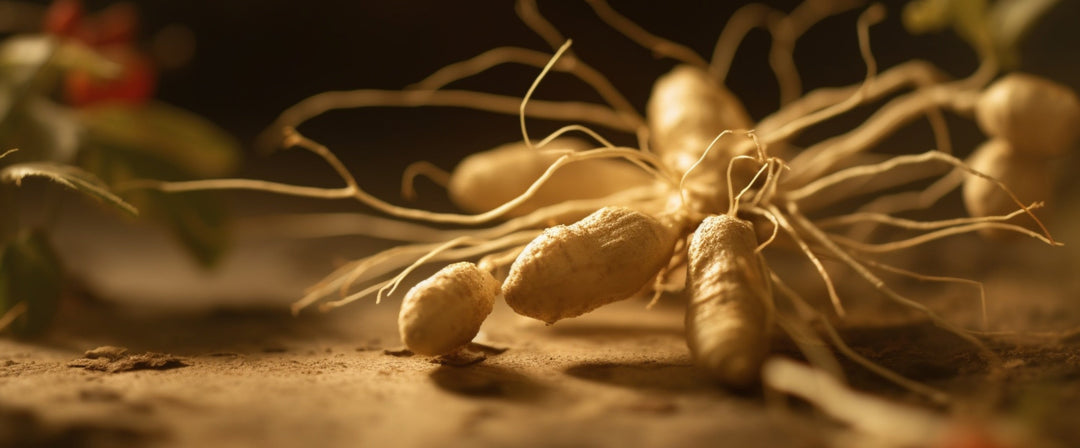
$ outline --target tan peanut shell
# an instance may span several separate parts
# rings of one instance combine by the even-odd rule
[[[681,65],[656,80],[646,107],[647,122],[652,136],[656,152],[662,156],[668,165],[682,172],[695,162],[705,150],[710,142],[721,132],[728,129],[750,129],[753,123],[737,97],[723,86],[718,84],[702,69],[687,65]]]
[[[1001,139],[994,139],[984,143],[971,154],[967,160],[968,165],[975,170],[1000,180],[1014,192],[1020,201],[1027,205],[1034,201],[1049,200],[1053,194],[1054,178],[1046,160],[1013,150],[1011,143]],[[970,175],[965,181],[963,187],[963,198],[966,208],[971,216],[980,217],[1003,215],[1016,211],[1021,207],[1005,192],[992,182]],[[999,229],[982,229],[979,233],[989,237],[1000,237],[1017,234]],[[1016,222],[1029,227],[1034,227],[1029,218],[1019,218]]]
[[[451,200],[464,210],[476,213],[485,212],[513,199],[523,193],[559,158],[558,154],[546,153],[539,149],[527,147],[522,141],[503,145],[493,149],[468,156],[459,163],[452,173],[448,188]],[[507,216],[521,216],[541,207],[560,203],[568,200],[600,198],[651,182],[650,174],[626,162],[612,159],[591,159],[564,165],[525,203],[511,211]],[[557,138],[542,149],[561,149],[582,150],[591,148],[586,142],[571,138]]]
[[[606,304],[630,297],[644,287],[670,260],[677,236],[676,229],[646,214],[624,207],[605,207],[571,225],[561,225],[549,228],[527,245],[512,265],[502,290],[508,304],[516,312],[551,324],[561,319],[578,316]]]
[[[492,311],[494,300],[499,291],[499,284],[489,273],[468,262],[460,262],[447,266],[429,278],[417,284],[407,293],[402,305],[398,320],[400,336],[407,348],[418,354],[434,356],[448,354],[470,342],[478,332],[483,321]]]
[[[988,87],[977,102],[975,112],[977,122],[981,129],[989,135],[1009,141],[1018,152],[1044,156],[1059,156],[1075,144],[1080,132],[1080,101],[1071,89],[1043,78],[1026,74],[1010,74]]]
[[[761,366],[768,352],[769,335],[771,323],[771,289],[763,258],[754,252],[757,242],[754,229],[748,222],[725,215],[714,215],[705,219],[694,233],[688,248],[688,269],[687,290],[690,296],[685,323],[688,345],[694,361],[713,377],[727,386],[744,387],[757,383]]]

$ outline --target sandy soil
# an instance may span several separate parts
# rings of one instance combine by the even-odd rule
[[[74,208],[54,235],[68,267],[84,287],[73,288],[51,333],[32,341],[0,336],[0,447],[77,446],[249,447],[337,446],[443,447],[499,447],[776,446],[780,447],[875,446],[843,424],[796,400],[775,401],[762,389],[733,392],[713,384],[691,364],[684,341],[681,299],[669,296],[656,309],[646,310],[641,299],[620,303],[550,327],[518,317],[500,303],[484,328],[471,363],[447,363],[403,352],[396,330],[397,296],[379,305],[364,301],[328,314],[289,315],[286,305],[337,261],[371,252],[372,243],[340,239],[284,242],[242,237],[216,274],[197,270],[161,232],[118,222],[94,210]],[[885,304],[878,293],[831,265],[852,312],[839,331],[856,352],[905,376],[948,392],[957,401],[946,410],[846,361],[842,363],[852,387],[989,431],[1010,427],[1024,435],[1013,446],[1080,447],[1080,338],[1062,332],[1080,327],[1080,189],[1072,178],[1052,231],[1067,247],[1049,249],[1032,240],[989,244],[970,237],[935,245],[900,260],[902,265],[982,280],[987,285],[989,328],[1026,335],[988,337],[987,344],[1001,359],[1001,370],[993,374],[977,349],[927,322],[925,317]],[[387,51],[415,59],[431,50],[395,45],[348,46],[335,39],[303,46],[305,52],[325,47],[334,65],[292,71],[342,76],[337,86],[401,86],[437,68],[412,66],[417,75],[390,74]],[[897,288],[966,328],[980,325],[976,295],[970,286],[904,282],[889,278]],[[273,96],[247,85],[219,87],[219,96],[202,83],[192,82],[208,113],[243,115],[230,105],[315,93],[309,91],[277,92],[290,78],[274,77]],[[1052,73],[1076,73],[1068,42],[1048,26],[1042,33],[1045,44],[1026,49],[1024,54],[1062,67]],[[641,70],[623,52],[603,44],[598,66],[622,78]],[[801,266],[785,276],[815,303],[826,304],[820,283]],[[365,48],[352,59],[365,72],[388,75],[379,82],[360,82],[341,68],[341,48]],[[430,132],[418,125],[413,146],[446,152],[446,125]],[[432,25],[411,18],[409,28],[390,21],[391,37],[401,45]],[[382,137],[357,133],[361,148],[401,148],[391,126]],[[284,60],[308,60],[275,48],[269,68],[256,66],[238,80],[261,79]],[[485,25],[475,27],[501,39],[462,50],[462,57],[496,46],[521,43]],[[440,48],[461,23],[435,16],[453,28],[436,28],[437,41],[416,40],[418,45]],[[801,357],[790,341],[778,335],[773,345],[777,356]],[[236,40],[236,14],[221,21],[221,40]],[[268,36],[308,35],[312,30],[285,33],[275,24]],[[219,54],[231,63],[240,50],[224,46]],[[208,79],[221,78],[219,64],[209,63]],[[603,28],[590,16],[575,14],[585,21],[583,27]],[[349,23],[349,30],[365,30],[377,24]],[[463,146],[486,147],[482,140],[461,140]],[[1061,165],[1064,172],[1075,172],[1076,158]],[[269,117],[249,115],[260,128]],[[516,122],[508,117],[511,138],[516,138]],[[836,58],[812,61],[829,68]],[[849,80],[862,76],[859,61]],[[498,20],[513,21],[508,7]],[[678,22],[680,28],[714,30]],[[896,46],[880,38],[875,47]],[[704,41],[711,48],[714,31]]]
[[[549,327],[517,316],[500,304],[479,337],[479,362],[457,366],[402,352],[396,329],[397,297],[378,305],[365,301],[329,314],[288,315],[285,304],[304,285],[332,265],[328,245],[345,252],[341,244],[298,242],[286,247],[243,238],[210,292],[154,232],[93,225],[60,230],[56,237],[79,276],[110,300],[73,292],[53,330],[39,341],[0,340],[0,446],[717,446],[858,446],[843,425],[792,399],[788,408],[768,399],[761,389],[734,393],[712,384],[690,363],[682,332],[682,307],[678,297],[667,297],[657,309],[645,310],[643,301],[631,300]],[[904,375],[953,394],[959,402],[949,412],[989,426],[1001,418],[1032,433],[1022,446],[1074,446],[1080,437],[1080,338],[993,337],[988,344],[1003,360],[1003,372],[992,376],[975,348],[928,323],[924,317],[888,306],[869,288],[844,290],[853,310],[841,333],[857,352]],[[1030,241],[985,246],[972,238],[942,245],[907,260],[930,271],[939,267],[985,280],[990,300],[988,310],[992,329],[1055,332],[1080,324],[1076,249],[1041,247]],[[960,285],[898,283],[900,288],[956,322],[973,327],[980,323],[973,289]],[[938,412],[943,410],[847,362],[843,364],[853,387]],[[101,250],[117,231],[156,255],[150,259],[138,250]],[[773,345],[778,356],[800,357],[791,343],[779,335]],[[258,270],[265,266],[295,269],[288,278]],[[111,277],[126,270],[156,277],[119,280]],[[246,283],[256,296],[237,294]],[[302,257],[280,266],[284,255]]]
[[[682,340],[680,311],[676,305],[648,312],[637,303],[623,304],[588,317],[549,328],[513,317],[504,307],[485,328],[482,340],[491,347],[483,361],[466,366],[442,365],[430,359],[401,353],[393,326],[393,306],[362,305],[333,315],[293,318],[279,310],[144,314],[97,303],[75,303],[66,310],[67,323],[41,343],[0,340],[0,446],[507,446],[713,446],[721,441],[737,446],[830,446],[841,428],[802,406],[788,412],[766,404],[758,390],[735,395],[713,385],[691,365]],[[1080,340],[1057,344],[994,344],[1009,366],[1004,378],[989,380],[977,355],[951,336],[922,322],[902,325],[849,328],[844,333],[860,352],[910,377],[952,391],[984,414],[992,409],[1024,420],[1045,412],[1039,434],[1067,446],[1078,434],[1073,426],[1080,404]],[[115,371],[87,368],[83,352],[104,345],[124,346],[132,353],[167,353],[172,362],[156,365],[114,362]],[[915,404],[921,401],[850,365],[854,385]],[[987,403],[979,397],[995,389],[1003,395],[998,404]],[[795,355],[790,346],[778,340],[779,352]]]

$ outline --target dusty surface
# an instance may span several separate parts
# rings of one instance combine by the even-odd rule
[[[405,352],[397,336],[396,316],[402,292],[378,305],[366,300],[327,314],[308,312],[294,318],[287,312],[287,303],[338,260],[371,250],[370,243],[341,240],[311,240],[280,243],[243,236],[217,274],[200,273],[160,234],[83,210],[77,225],[54,233],[70,268],[103,300],[76,291],[63,305],[58,323],[46,337],[29,342],[0,337],[0,446],[717,446],[837,446],[847,440],[844,427],[794,399],[786,410],[760,389],[733,393],[711,383],[691,364],[683,335],[683,306],[679,297],[667,296],[655,310],[645,310],[643,299],[623,302],[550,326],[515,315],[499,300],[471,355],[439,361]],[[948,412],[983,426],[1000,418],[1035,435],[1021,446],[1074,446],[1080,438],[1080,338],[1060,332],[1080,326],[1079,244],[1051,249],[1029,239],[993,244],[962,237],[916,251],[897,261],[921,270],[982,279],[986,283],[990,329],[1027,332],[1027,336],[991,337],[988,344],[1001,358],[1003,370],[992,376],[975,348],[883,299],[868,286],[830,264],[852,313],[840,332],[857,352],[906,376],[953,394],[959,403]],[[970,285],[906,282],[890,276],[886,280],[959,324],[976,329],[980,323],[977,292]],[[849,383],[862,390],[936,411],[944,410],[845,361]],[[798,263],[781,273],[814,301],[825,305],[822,285]],[[1063,209],[1050,227],[1063,242],[1080,241],[1074,209]],[[778,336],[772,345],[777,356],[800,357],[790,341]],[[134,245],[115,250],[120,240]]]
[[[61,328],[45,343],[0,342],[0,394],[3,398],[4,443],[135,442],[196,447],[207,443],[258,446],[290,446],[311,443],[327,446],[538,445],[576,445],[584,443],[657,445],[742,437],[751,440],[767,435],[783,446],[802,438],[799,425],[780,423],[787,419],[762,412],[760,397],[734,396],[712,386],[690,366],[681,335],[681,317],[672,310],[648,313],[634,305],[550,329],[502,312],[485,330],[485,342],[506,352],[491,351],[482,362],[462,366],[444,365],[399,351],[391,305],[367,306],[334,315],[294,319],[282,311],[134,316],[98,305],[84,304],[73,327]],[[85,350],[104,344],[122,345],[132,351],[165,351],[183,356],[185,366],[170,369],[106,372],[76,367]],[[789,426],[791,430],[774,434],[768,427]],[[35,421],[33,426],[14,423],[26,418]]]
[[[60,445],[265,446],[506,446],[711,446],[721,440],[736,446],[826,446],[837,428],[800,406],[791,414],[767,405],[758,390],[734,395],[709,383],[689,362],[681,332],[681,315],[676,305],[645,312],[638,302],[621,305],[548,328],[513,316],[503,306],[485,328],[483,342],[506,351],[490,350],[482,362],[454,366],[400,352],[392,321],[393,304],[363,305],[335,315],[292,318],[282,311],[140,314],[100,304],[75,303],[66,310],[69,324],[40,343],[0,340],[0,446]],[[1009,366],[1004,380],[988,381],[976,355],[948,335],[925,324],[851,328],[845,334],[858,350],[911,377],[951,390],[979,405],[979,395],[989,390],[1002,391],[1004,412],[1053,412],[1061,421],[1048,421],[1043,434],[1064,442],[1076,434],[1067,416],[1080,412],[1080,343],[1024,345],[998,343],[996,348]],[[129,352],[160,351],[182,356],[183,365],[127,371],[80,368],[84,351],[106,344],[128,347]],[[870,375],[854,373],[855,384],[902,400],[906,395]],[[1022,410],[1033,405],[1053,407],[1042,411]],[[794,354],[781,340],[778,350]]]
[[[331,314],[307,313],[293,319],[280,303],[256,309],[246,302],[198,307],[152,307],[136,302],[100,302],[77,295],[66,303],[58,326],[38,342],[0,339],[0,446],[509,446],[716,446],[831,446],[843,427],[799,404],[787,411],[765,399],[760,389],[735,394],[713,385],[690,364],[682,332],[682,304],[672,296],[651,312],[639,301],[628,301],[549,327],[514,315],[502,302],[487,323],[471,358],[435,360],[403,352],[394,327],[399,297],[380,304],[360,303]],[[853,291],[853,319],[842,333],[857,351],[903,374],[955,394],[963,403],[956,412],[978,418],[996,415],[1020,422],[1043,439],[1067,447],[1080,436],[1075,427],[1080,410],[1080,338],[995,338],[990,345],[1004,359],[1005,374],[991,379],[976,350],[915,316],[874,305],[881,300]],[[1030,262],[1019,271],[1002,262],[980,264],[991,293],[990,316],[995,328],[1061,330],[1077,323],[1076,280],[1066,280],[1073,252],[1064,249],[1046,261],[1046,251],[1023,242],[1004,246],[1007,256]],[[914,284],[906,287],[942,312],[962,322],[978,322],[970,289]],[[911,404],[929,404],[847,363],[852,385]],[[778,337],[774,344],[779,355],[799,356],[790,342]],[[969,257],[986,255],[972,248]]]

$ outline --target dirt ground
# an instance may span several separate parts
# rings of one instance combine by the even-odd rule
[[[502,303],[483,328],[470,363],[449,363],[404,353],[395,330],[399,296],[378,305],[367,301],[326,314],[314,312],[291,317],[286,306],[303,286],[330,268],[334,255],[356,250],[339,241],[275,243],[243,237],[220,273],[212,275],[197,271],[158,233],[90,214],[81,217],[86,226],[59,229],[56,238],[73,270],[105,301],[74,291],[53,331],[38,341],[0,340],[0,446],[717,446],[871,446],[853,442],[848,428],[794,399],[785,407],[759,389],[732,393],[712,383],[691,364],[682,333],[683,308],[678,297],[666,297],[659,307],[646,311],[643,300],[630,300],[550,327],[516,316]],[[849,289],[852,313],[841,333],[857,352],[912,379],[950,392],[958,402],[949,410],[937,407],[848,362],[843,364],[852,386],[884,397],[994,427],[1004,421],[1030,432],[1021,446],[1074,446],[1080,439],[1080,337],[990,337],[988,344],[1003,360],[1003,373],[993,376],[974,347],[928,323],[922,316],[886,306],[871,290]],[[1042,247],[1030,240],[990,246],[962,237],[908,261],[925,266],[963,264],[961,271],[986,281],[992,330],[1061,331],[1080,324],[1075,249]],[[964,326],[978,326],[978,307],[970,287],[900,283],[901,289]],[[800,357],[791,342],[778,335],[773,345],[778,356]],[[139,243],[129,250],[103,250],[119,238]]]

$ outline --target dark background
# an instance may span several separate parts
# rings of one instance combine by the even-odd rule
[[[511,45],[551,51],[515,17],[512,0],[459,2],[377,1],[192,0],[139,2],[145,39],[170,23],[187,26],[198,41],[195,56],[186,66],[162,73],[158,96],[163,100],[202,114],[232,132],[246,145],[249,157],[245,173],[286,181],[338,185],[337,179],[315,157],[296,151],[265,156],[251,149],[255,136],[285,108],[310,95],[328,90],[366,88],[399,89],[440,68],[497,46]],[[364,187],[381,196],[396,200],[400,172],[411,160],[426,159],[447,168],[467,154],[520,138],[516,117],[452,108],[382,109],[333,112],[300,128],[308,135],[331,146],[361,178]],[[657,59],[601,22],[584,2],[540,1],[540,11],[575,43],[573,48],[583,60],[604,73],[641,110],[654,80],[675,65],[671,60]],[[707,57],[730,13],[746,1],[629,2],[612,0],[613,7],[657,35],[688,45]],[[860,82],[866,70],[858,56],[855,29],[856,10],[828,19],[800,39],[795,56],[806,89]],[[972,50],[951,32],[922,36],[909,36],[898,23],[902,1],[888,1],[889,18],[871,31],[872,47],[881,69],[911,58],[928,59],[956,77],[966,76],[978,63]],[[1036,28],[1024,45],[1022,69],[1047,76],[1080,90],[1080,60],[1077,56],[1076,18],[1080,16],[1080,1],[1064,0]],[[738,52],[727,85],[742,98],[755,119],[777,108],[777,86],[767,63],[768,33],[753,30]],[[521,96],[540,70],[511,65],[451,86]],[[544,80],[535,98],[600,101],[586,86],[568,76],[555,73]],[[970,123],[955,119],[954,134],[960,152],[983,139]],[[933,143],[920,120],[905,139],[922,151]],[[806,134],[808,139],[826,136],[852,124],[839,124]],[[531,135],[555,129],[554,123],[530,120]],[[617,142],[632,143],[628,138],[605,129],[597,129]],[[791,10],[798,1],[765,2],[783,10]],[[113,2],[87,1],[88,10],[95,10]],[[421,194],[440,195],[434,187],[422,185]]]

